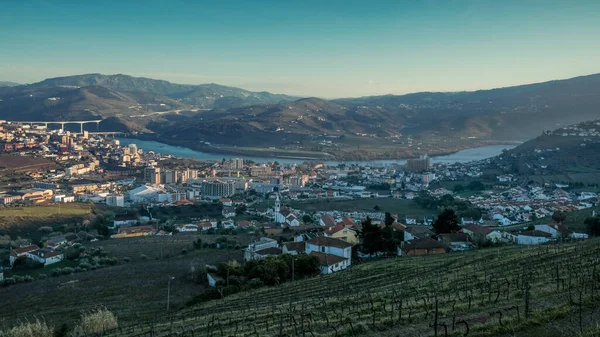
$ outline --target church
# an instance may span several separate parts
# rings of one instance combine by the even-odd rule
[[[282,225],[286,225],[294,227],[299,226],[300,222],[297,217],[291,209],[285,206],[281,206],[279,193],[277,193],[276,198],[275,204],[272,210],[270,210],[272,220],[277,223]]]

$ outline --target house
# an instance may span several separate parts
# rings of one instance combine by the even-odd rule
[[[355,225],[354,221],[350,218],[346,216],[345,216],[336,224],[341,225],[347,228],[351,228],[355,227]]]
[[[199,230],[205,231],[216,227],[216,223],[214,227],[213,224],[209,222],[203,222],[196,225]]]
[[[255,260],[260,258],[256,253],[259,251],[269,248],[278,248],[278,243],[276,240],[264,237],[262,237],[257,241],[250,243],[244,252],[244,260],[246,261]]]
[[[492,242],[498,242],[502,241],[502,232],[488,228],[475,224],[469,224],[462,227],[461,232],[465,233],[471,236],[472,239],[476,241],[483,240],[488,240]]]
[[[334,238],[340,239],[354,245],[358,243],[359,239],[356,231],[350,228],[348,228],[340,224],[336,224],[338,225],[333,226],[324,231],[324,236]]]
[[[28,245],[30,246],[21,247],[13,249],[10,253],[10,258],[9,256],[10,264],[12,267],[13,265],[18,258],[23,256],[27,257],[29,253],[34,252],[32,251],[36,251],[40,248],[36,245]]]
[[[323,253],[327,255],[334,255],[340,257],[344,258],[345,262],[338,268],[344,269],[351,265],[351,255],[352,245],[345,241],[339,239],[327,237],[316,237],[306,241],[305,252],[310,255],[312,252]],[[331,272],[335,271],[333,267]],[[328,272],[331,269],[327,269]],[[328,256],[323,257],[328,258]]]
[[[181,225],[177,228],[179,232],[197,232],[198,230],[198,225],[192,224],[183,224],[185,225]]]
[[[406,242],[411,241],[415,239],[429,238],[433,236],[434,234],[430,229],[424,226],[416,226],[412,225],[414,226],[407,226],[404,230],[404,241]]]
[[[417,223],[417,217],[409,215],[408,214],[405,218],[405,224],[408,225],[416,225]]]
[[[241,220],[237,222],[237,227],[241,229],[244,229],[249,228],[254,226],[251,221],[245,220]]]
[[[123,238],[143,236],[149,236],[154,234],[155,232],[154,228],[151,226],[136,226],[134,227],[129,227],[119,228],[117,234],[111,235],[111,238]]]
[[[319,224],[321,226],[328,227],[332,227],[336,225],[336,223],[332,216],[328,214],[326,214],[320,217]]]
[[[444,233],[437,236],[439,242],[445,243],[450,251],[463,251],[472,249],[471,237],[465,233]]]
[[[427,237],[420,239],[416,239],[409,242],[403,242],[399,248],[398,246],[398,256],[417,256],[430,255],[445,254],[447,251],[447,245]]]
[[[554,239],[559,238],[587,239],[588,235],[584,233],[576,233],[570,230],[562,224],[550,224],[552,225],[544,224],[539,225],[535,225],[535,230],[541,231],[550,234]]]
[[[297,255],[301,253],[305,252],[305,242],[301,241],[295,241],[293,242],[289,242],[283,243],[282,251],[284,255],[285,254]]]
[[[233,206],[233,203],[231,199],[226,198],[222,198],[221,200],[220,198],[220,202],[224,205],[222,206],[226,206],[230,207]]]
[[[308,255],[315,256],[319,259],[319,263],[321,274],[325,275],[345,269],[349,266],[347,259],[343,257],[331,254],[324,253],[313,251]]]
[[[537,245],[546,243],[550,241],[552,237],[552,235],[548,233],[537,230],[526,231],[522,232],[517,235],[517,243],[521,245]]]
[[[48,239],[45,243],[45,247],[46,247],[50,249],[55,250],[61,247],[62,247],[68,243],[67,239],[63,236],[58,236],[60,237],[56,237]]]
[[[267,248],[255,251],[253,255],[253,260],[261,260],[265,259],[269,257],[278,256],[282,254],[282,249],[278,247],[269,247],[271,248]]]
[[[462,217],[461,220],[461,225],[474,224],[475,222],[472,217]]]
[[[56,251],[49,249],[38,249],[40,250],[33,251],[27,254],[28,257],[40,263],[45,266],[62,261],[64,259],[64,255],[62,252]]]
[[[114,220],[113,223],[113,228],[126,227],[133,226],[137,224],[138,220],[137,216],[133,215],[116,215]]]
[[[286,221],[285,221],[289,226],[296,227],[300,225],[300,223],[297,218],[295,214],[291,213],[289,213],[286,217]]]
[[[225,206],[224,208],[223,206],[222,215],[223,217],[228,218],[235,217],[236,214],[235,209],[234,207],[230,206]]]
[[[215,273],[207,273],[207,275],[208,285],[212,287],[216,287],[217,283],[225,280],[219,276]]]

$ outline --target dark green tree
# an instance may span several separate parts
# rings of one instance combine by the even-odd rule
[[[589,235],[594,236],[600,236],[600,216],[596,216],[594,217],[586,218],[584,222],[587,226],[588,231]]]
[[[458,224],[458,218],[453,209],[444,209],[438,216],[436,220],[433,224],[433,228],[436,234],[449,233],[457,232],[461,228]]]
[[[557,211],[553,213],[552,216],[553,221],[557,223],[564,223],[562,222],[566,219],[566,215],[564,212],[560,211]]]
[[[359,234],[362,240],[362,249],[364,253],[369,254],[373,254],[379,251],[380,247],[380,228],[376,225],[372,224],[372,221],[370,217],[368,217],[361,222],[362,226],[362,229]]]

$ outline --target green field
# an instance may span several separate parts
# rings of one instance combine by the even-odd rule
[[[35,205],[20,207],[8,207],[0,208],[0,235],[9,235],[14,238],[18,236],[22,237],[37,238],[40,234],[36,229],[42,226],[49,226],[56,228],[64,224],[81,223],[86,216],[91,213],[91,208],[90,204],[84,203],[65,203],[67,204]]]
[[[395,258],[352,266],[349,270],[338,273],[237,294],[178,311],[170,319],[163,316],[153,321],[140,319],[136,325],[121,325],[118,330],[106,332],[105,336],[175,336],[276,336],[550,336],[575,336],[588,329],[596,329],[599,316],[597,290],[600,285],[599,268],[600,241],[595,239],[582,242],[542,246],[533,248],[513,246],[435,256]]]
[[[397,214],[401,216],[412,215],[419,217],[436,214],[438,212],[422,208],[411,200],[404,199],[382,198],[369,198],[367,199],[345,200],[336,200],[330,199],[320,200],[298,201],[286,202],[289,206],[296,209],[300,209],[306,212],[331,211],[335,210],[348,212],[359,211],[374,211],[374,206],[379,206],[381,212],[389,212],[393,214]]]

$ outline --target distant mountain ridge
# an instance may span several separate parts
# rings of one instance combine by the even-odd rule
[[[11,87],[20,85],[21,84],[13,82],[7,81],[0,81],[0,87]]]
[[[363,152],[362,158],[375,150],[387,151],[381,147],[410,149],[405,155],[432,152],[442,152],[496,142],[529,140],[543,131],[600,117],[600,74],[519,86],[468,92],[425,92],[402,95],[388,95],[328,100],[316,98],[300,98],[287,95],[257,92],[214,84],[191,85],[124,75],[85,74],[47,79],[38,83],[0,88],[0,117],[10,120],[72,120],[86,118],[112,118],[106,128],[115,127],[154,133],[163,140],[176,140],[180,146],[202,140],[232,146],[282,146],[304,150],[308,148],[336,152],[342,148],[355,148],[354,152]],[[360,148],[366,141],[372,148]]]

